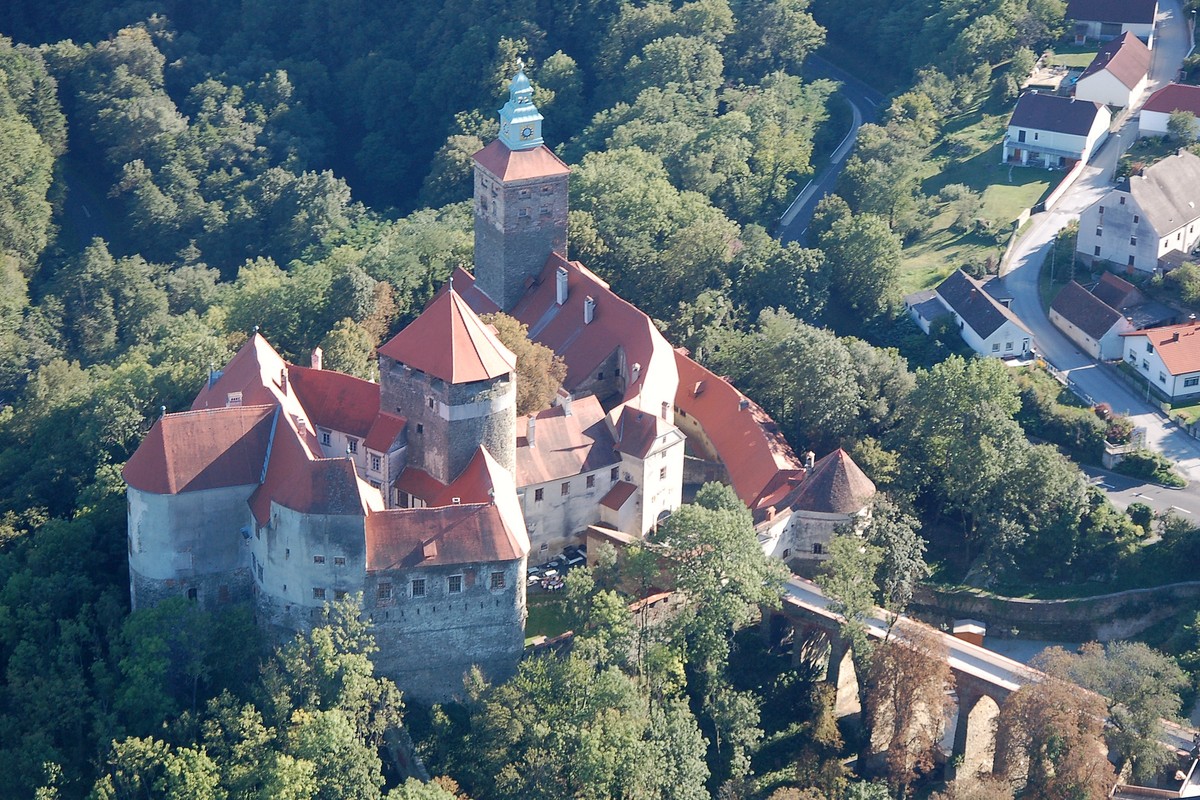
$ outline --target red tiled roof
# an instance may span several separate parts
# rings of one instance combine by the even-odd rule
[[[785,506],[796,510],[840,514],[853,514],[862,510],[875,494],[876,488],[874,484],[843,449],[839,448],[823,458],[814,465],[798,488],[785,502]]]
[[[1177,110],[1189,111],[1200,116],[1200,86],[1196,86],[1172,83],[1165,86],[1152,94],[1143,105],[1143,111],[1151,111],[1169,114]]]
[[[406,418],[388,413],[380,412],[375,418],[364,440],[365,447],[380,452],[386,453],[404,431],[406,424]]]
[[[419,317],[379,349],[379,354],[454,384],[490,379],[512,372],[515,367],[515,357],[469,307],[455,290],[451,289],[435,299]]]
[[[276,409],[274,405],[219,408],[166,415],[156,422],[124,468],[123,477],[128,484],[138,490],[159,494],[172,494],[209,489],[258,484],[261,478]]]
[[[544,144],[532,149],[512,151],[498,138],[473,155],[473,159],[493,175],[503,181],[515,181],[565,175],[570,173],[570,168]]]
[[[208,382],[197,395],[192,405],[192,410],[225,407],[230,393],[242,392],[241,405],[264,405],[277,403],[281,394],[280,380],[288,365],[257,331],[246,342],[213,381]]]
[[[1092,294],[1109,306],[1119,310],[1132,303],[1140,300],[1140,294],[1134,285],[1114,274],[1106,271],[1101,277],[1098,283],[1092,290]]]
[[[1119,37],[1105,44],[1080,77],[1081,81],[1101,71],[1107,71],[1119,80],[1127,88],[1132,89],[1147,76],[1151,61],[1151,52],[1139,39],[1130,32],[1126,32]]]
[[[1174,376],[1200,371],[1200,322],[1190,321],[1186,323],[1125,333],[1121,336],[1145,336],[1152,345],[1169,372]]]
[[[365,522],[366,538],[367,570],[372,571],[435,565],[459,564],[516,560],[524,555],[503,532],[506,523],[497,505],[482,503],[433,508],[411,509],[390,509],[369,515]]]
[[[380,389],[377,384],[335,371],[290,365],[288,371],[292,389],[314,424],[363,438],[367,436],[375,423],[379,410]]]
[[[406,467],[395,480],[394,484],[396,488],[423,501],[429,505],[433,505],[435,499],[441,496],[446,486],[425,471],[414,467]]]
[[[535,427],[534,446],[530,447],[527,435],[517,437],[516,463],[517,467],[517,485],[526,486],[542,483],[597,470],[620,462],[599,401],[593,394],[571,401],[571,414],[567,415],[563,407],[554,407],[535,414]],[[517,431],[527,433],[529,416],[517,419]]]
[[[636,491],[637,487],[632,483],[624,481],[617,481],[600,502],[604,506],[615,511],[620,510]]]
[[[625,404],[613,409],[608,416],[617,451],[643,459],[651,452],[659,438],[674,429],[673,424],[661,418],[661,416],[639,408],[632,404]]]
[[[679,377],[678,391],[675,396],[675,405],[698,422],[727,469],[733,486],[739,497],[752,508],[758,507],[757,501],[780,472],[799,470],[802,466],[774,422],[763,409],[727,382],[679,351],[674,351]]]

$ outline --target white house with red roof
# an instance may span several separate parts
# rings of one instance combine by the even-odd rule
[[[1143,105],[1139,117],[1139,136],[1165,136],[1168,132],[1167,126],[1171,114],[1176,111],[1187,111],[1200,118],[1200,86],[1173,83],[1165,86],[1153,93]],[[1197,135],[1200,139],[1200,130]]]
[[[1146,88],[1151,64],[1151,52],[1143,42],[1129,31],[1102,46],[1096,56],[1078,79],[1075,86],[1075,99],[1095,102],[1121,108],[1133,105]]]
[[[789,558],[792,540],[819,554],[809,541],[832,533],[831,522],[866,515],[874,488],[843,452],[806,470],[763,410],[722,379],[671,348],[649,318],[581,264],[565,257],[567,169],[544,144],[528,81],[518,73],[501,116],[501,138],[476,155],[476,277],[460,269],[417,319],[378,349],[379,384],[323,369],[318,349],[309,368],[288,363],[257,333],[201,388],[190,411],[163,415],[126,465],[131,596],[135,608],[181,594],[208,606],[247,600],[264,626],[285,633],[310,628],[329,601],[359,596],[380,647],[375,663],[407,692],[430,701],[452,696],[473,664],[495,679],[511,673],[523,651],[527,559],[543,560],[601,525],[638,539],[681,505],[686,472],[724,477],[753,511],[765,551]],[[554,350],[567,364],[566,384],[552,408],[517,418],[514,355],[478,315],[502,308],[528,326],[530,338]],[[823,524],[798,535],[802,518]]]
[[[1200,397],[1200,323],[1194,318],[1186,323],[1142,330],[1123,334],[1126,361],[1133,367],[1154,387],[1172,401]]]

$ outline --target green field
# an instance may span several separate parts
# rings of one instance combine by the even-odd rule
[[[1046,62],[1050,65],[1061,65],[1071,67],[1087,68],[1096,55],[1099,49],[1094,45],[1068,45],[1064,44],[1056,47],[1055,53],[1047,58]]]
[[[922,190],[927,195],[936,196],[939,190],[950,184],[964,184],[983,195],[982,215],[994,223],[993,228],[1001,236],[950,230],[955,216],[944,203],[927,233],[903,250],[901,285],[905,293],[936,284],[953,270],[969,262],[983,262],[989,255],[998,260],[1005,248],[1004,232],[1011,232],[1013,223],[1022,210],[1032,207],[1046,195],[1064,173],[1029,167],[1009,167],[1000,163],[1005,121],[1004,117],[984,115],[977,109],[949,122],[943,141],[934,149]]]
[[[542,635],[553,637],[563,633],[567,630],[567,624],[565,604],[565,592],[550,594],[530,592],[527,598],[526,644],[531,643],[532,638]]]

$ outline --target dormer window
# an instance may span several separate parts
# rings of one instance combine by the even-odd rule
[[[243,393],[239,391],[237,392],[231,392],[227,393],[227,399],[226,406],[229,407],[241,406],[243,399]]]

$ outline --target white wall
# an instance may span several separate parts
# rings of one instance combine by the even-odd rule
[[[1124,336],[1124,359],[1156,388],[1173,398],[1200,393],[1200,372],[1193,372],[1173,376],[1166,367],[1156,349],[1147,352],[1148,336]],[[1196,385],[1185,385],[1190,381],[1196,381]]]
[[[612,479],[610,466],[603,469],[520,488],[519,496],[531,543],[530,561],[537,564],[561,552],[566,545],[580,543],[585,535],[587,527],[600,521],[600,501],[620,478],[620,468],[616,480]],[[562,486],[565,482],[569,487],[568,494],[562,495]],[[594,486],[587,486],[589,476]]]
[[[1031,344],[1031,336],[1011,321],[1007,320],[987,338],[981,337],[955,313],[956,320],[959,324],[960,337],[978,354],[989,357],[1018,356],[1028,351]]]
[[[1146,81],[1144,76],[1133,89],[1128,88],[1108,70],[1102,70],[1078,81],[1075,92],[1076,98],[1080,101],[1092,101],[1122,108],[1129,106],[1140,94],[1145,87]]]
[[[1103,360],[1122,359],[1125,341],[1119,334],[1133,330],[1133,325],[1122,316],[1099,340],[1094,339],[1052,308],[1048,314],[1051,322],[1094,359]]]

